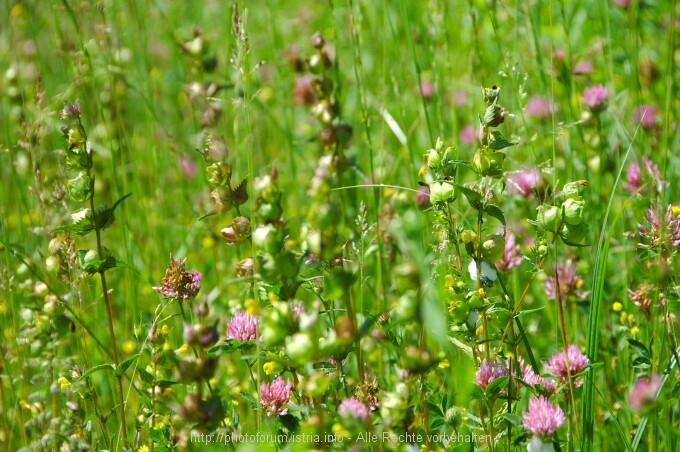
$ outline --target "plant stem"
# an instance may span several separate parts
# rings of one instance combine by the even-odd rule
[[[100,275],[103,297],[106,309],[109,334],[111,342],[111,349],[116,370],[118,369],[119,363],[115,332],[113,322],[113,316],[106,279],[104,271],[99,271]],[[121,428],[122,429],[123,447],[127,447],[128,441],[126,428],[125,405],[124,395],[123,391],[122,374],[116,375],[119,404]],[[103,259],[103,253],[101,241],[101,231],[95,216],[94,196],[90,198],[90,207],[95,225],[95,231],[98,255],[100,259]]]

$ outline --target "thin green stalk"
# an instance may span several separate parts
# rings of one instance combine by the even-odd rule
[[[587,349],[587,355],[590,363],[595,363],[597,359],[600,318],[604,294],[604,282],[606,274],[608,253],[610,242],[609,238],[616,225],[615,221],[607,228],[616,190],[619,185],[625,165],[632,150],[632,142],[622,160],[615,182],[611,191],[601,228],[602,232],[599,239],[596,253],[595,266],[592,288],[592,295],[588,320]],[[594,396],[595,392],[595,369],[589,367],[586,372],[586,382],[583,393],[582,412],[582,432],[581,449],[585,452],[591,452],[595,446],[594,432],[595,416]],[[637,128],[632,140],[633,142],[640,127]]]

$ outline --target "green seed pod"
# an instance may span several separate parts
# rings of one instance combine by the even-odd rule
[[[571,243],[577,244],[583,241],[587,235],[589,231],[589,226],[583,222],[577,225],[571,225],[565,223],[560,231],[560,237],[565,241]]]
[[[585,201],[573,198],[569,198],[561,205],[563,216],[564,222],[570,225],[577,225],[581,223],[583,219],[583,212],[585,204]]]
[[[505,246],[505,237],[501,235],[496,234],[492,235],[488,235],[482,243],[482,257],[486,260],[491,262],[495,262],[499,260],[503,255]]]
[[[568,183],[563,186],[562,194],[565,199],[574,198],[572,199],[577,199],[581,196],[584,191],[585,187],[589,185],[588,181],[584,180],[578,180],[580,181],[575,181]]]
[[[498,178],[504,175],[503,165],[506,155],[503,153],[497,153],[487,149],[478,149],[473,157],[472,164],[474,170],[483,176]]]
[[[92,178],[82,171],[74,178],[67,181],[67,187],[70,199],[76,202],[84,202],[90,199],[93,195],[93,189]]]
[[[494,103],[494,104],[488,106],[485,112],[483,120],[485,126],[490,127],[496,127],[504,122],[504,116],[505,112],[502,107]]]
[[[209,184],[213,187],[228,187],[231,177],[231,168],[229,164],[222,162],[215,162],[208,166],[205,171],[206,178]]]
[[[285,341],[285,349],[286,353],[291,360],[297,364],[303,365],[308,362],[309,358],[315,354],[314,346],[314,342],[310,336],[310,334],[305,332],[299,332],[291,336],[287,337]]]
[[[541,205],[536,208],[538,212],[537,217],[538,224],[541,228],[548,231],[555,232],[559,224],[560,224],[559,211],[558,207],[549,205]]]
[[[439,168],[441,164],[442,158],[439,152],[434,149],[430,149],[426,155],[427,157],[427,163],[428,167],[434,170],[435,169]]]
[[[494,85],[490,88],[483,88],[482,91],[484,101],[488,104],[492,104],[496,102],[499,98],[500,88]]]
[[[452,200],[454,196],[455,192],[455,187],[451,183],[447,182],[436,182],[430,185],[430,202],[434,204],[434,203],[439,202],[447,202]]]

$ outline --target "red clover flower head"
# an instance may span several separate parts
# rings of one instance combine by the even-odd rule
[[[628,401],[630,405],[636,412],[641,410],[655,401],[660,384],[660,379],[658,374],[652,374],[650,378],[642,378],[637,381],[633,387],[628,397]]]
[[[260,401],[266,410],[267,416],[282,415],[287,414],[288,410],[287,406],[290,398],[290,394],[292,385],[279,376],[270,383],[263,382],[260,387]]]
[[[181,300],[191,299],[195,298],[199,291],[202,276],[200,272],[194,270],[190,272],[185,270],[186,258],[181,260],[171,256],[171,261],[161,282],[161,286],[152,289],[164,297],[176,298]]]
[[[553,300],[559,299],[557,291],[558,287],[557,281],[559,282],[559,295],[564,299],[571,294],[581,299],[588,295],[589,291],[584,292],[580,291],[584,281],[576,274],[576,268],[571,259],[567,259],[566,261],[558,263],[556,269],[557,279],[554,274],[550,275],[543,285],[547,298]]]
[[[636,192],[640,188],[642,184],[640,172],[640,167],[637,162],[633,161],[628,167],[626,171],[626,181],[624,185],[625,189],[631,194]]]
[[[342,401],[338,408],[338,413],[341,417],[346,418],[358,418],[363,422],[367,420],[370,414],[370,411],[368,407],[357,399],[353,397],[351,398],[347,398]]]
[[[508,174],[506,184],[508,193],[519,195],[523,197],[528,197],[540,180],[540,173],[538,169],[534,167],[530,168],[525,168],[518,172]]]
[[[520,252],[520,247],[516,243],[514,234],[509,229],[505,235],[505,244],[503,256],[496,264],[497,270],[508,270],[518,266],[523,262],[523,258]]]
[[[247,341],[256,339],[257,325],[257,317],[242,311],[237,311],[229,322],[227,332],[227,339],[235,339],[241,341]]]
[[[505,364],[498,363],[493,360],[487,360],[482,362],[476,372],[474,382],[484,391],[491,382],[501,377],[508,376],[508,370]]]
[[[560,407],[552,404],[549,400],[542,396],[537,397],[533,397],[529,400],[528,409],[523,418],[523,424],[530,432],[539,437],[546,438],[551,436],[558,428],[564,424],[565,420],[564,414]]]
[[[588,107],[591,111],[595,112],[599,112],[603,110],[606,106],[606,102],[608,97],[608,93],[606,88],[599,84],[595,84],[585,89],[582,94],[582,103]]]
[[[480,132],[478,128],[472,125],[467,125],[461,130],[459,134],[459,138],[462,143],[466,145],[471,145],[478,142],[479,138]]]
[[[664,244],[667,239],[672,247],[676,247],[680,246],[680,214],[676,214],[672,205],[669,205],[661,221],[657,216],[652,205],[647,210],[645,223],[638,224],[638,231],[641,239],[648,242],[639,246],[655,248]]]
[[[573,74],[578,75],[592,73],[594,70],[593,64],[587,61],[579,61],[574,67],[572,71]]]
[[[576,345],[571,344],[560,352],[552,356],[546,365],[547,372],[558,379],[562,383],[566,382],[572,377],[587,368],[589,363],[588,359],[579,349]],[[575,387],[580,387],[583,383],[582,379],[577,379],[574,383]]]
[[[631,118],[631,122],[633,126],[637,126],[638,124],[644,129],[649,130],[654,128],[656,120],[658,113],[657,109],[652,105],[647,104],[643,104],[636,108],[633,112]]]
[[[429,101],[436,91],[436,86],[431,82],[424,80],[422,80],[420,84],[420,90],[422,94],[422,97],[427,101]]]
[[[544,98],[540,96],[535,96],[528,99],[526,107],[526,112],[527,116],[533,117],[540,120],[548,118],[552,114],[557,111],[557,107],[551,100]]]
[[[628,167],[626,173],[626,181],[624,186],[629,193],[634,193],[642,187],[643,183],[640,164],[634,161]],[[663,187],[668,187],[669,183],[663,180],[658,166],[646,156],[643,156],[643,164],[654,183],[655,191],[660,192]]]

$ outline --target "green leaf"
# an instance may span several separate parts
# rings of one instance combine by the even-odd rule
[[[473,190],[467,187],[457,184],[453,185],[465,196],[469,203],[474,209],[479,210],[482,208],[482,199],[480,194]]]
[[[484,391],[478,386],[476,384],[472,389],[471,398],[474,399],[484,399],[485,397]]]
[[[443,417],[444,415],[440,407],[436,404],[428,401],[427,404],[429,408],[431,414],[435,416]]]
[[[94,373],[101,370],[113,370],[115,365],[111,364],[100,364],[102,365],[98,365],[91,368],[78,378],[78,381],[82,380],[88,377]]]
[[[521,427],[523,424],[523,420],[521,417],[514,414],[504,413],[503,416],[509,423],[517,427]]]
[[[442,426],[446,424],[446,421],[442,418],[437,418],[431,422],[430,428],[431,430],[435,430]]]
[[[241,391],[240,394],[243,397],[251,404],[252,408],[253,409],[257,409],[258,405],[258,400],[249,393],[245,391]]]
[[[105,247],[102,250],[105,258],[100,258],[95,250],[78,250],[78,257],[80,268],[87,273],[91,274],[99,273],[111,268],[115,267],[115,258]]]
[[[499,377],[488,384],[487,389],[486,387],[485,393],[487,396],[494,395],[498,393],[508,385],[509,379],[508,377]]]
[[[71,214],[73,224],[57,227],[50,232],[74,232],[79,236],[83,236],[94,230],[94,224],[90,210],[86,208]]]
[[[135,364],[140,356],[140,354],[139,353],[130,357],[124,361],[119,364],[119,365],[115,370],[114,375],[117,377],[121,376],[131,365]]]
[[[122,260],[115,258],[115,263],[113,267],[111,268],[126,268],[132,271],[136,274],[140,273],[133,267],[128,263]]]
[[[514,145],[517,143],[510,142],[498,131],[491,131],[488,141],[488,146],[494,150],[498,150],[506,148]]]
[[[244,347],[249,346],[254,344],[254,341],[240,341],[236,339],[228,339],[225,341],[217,344],[211,348],[207,351],[211,354],[217,353],[219,351],[225,354],[233,353]]]
[[[234,205],[239,206],[243,204],[248,200],[247,183],[247,177],[242,180],[242,182],[232,191],[232,197]]]
[[[300,425],[298,418],[289,413],[284,415],[279,415],[279,419],[284,427],[288,429],[289,431],[294,432],[298,431]]]
[[[634,339],[633,339],[628,338],[628,342],[631,348],[639,355],[648,359],[651,357],[651,354],[646,346],[642,343]]]
[[[163,444],[168,444],[169,436],[169,432],[170,426],[165,426],[162,428],[153,428],[149,429],[149,437],[153,442]],[[156,446],[155,449],[158,450],[158,446]]]
[[[149,385],[154,385],[155,381],[155,380],[152,374],[144,369],[140,367],[137,370],[137,372],[140,376],[143,381]]]
[[[484,211],[491,216],[499,220],[502,224],[504,228],[506,227],[506,223],[504,215],[502,211],[498,206],[491,204],[487,205],[486,204]]]
[[[113,224],[115,218],[114,211],[123,201],[129,197],[133,193],[128,193],[119,199],[114,203],[113,207],[109,208],[106,204],[101,204],[95,207],[95,222],[100,229],[105,229],[109,227]]]
[[[638,369],[647,369],[651,367],[651,361],[646,357],[640,356],[636,358],[635,358],[632,363],[632,367]]]
[[[156,382],[156,386],[157,385],[162,388],[165,388],[170,387],[178,383],[177,381],[166,379],[161,379]]]

